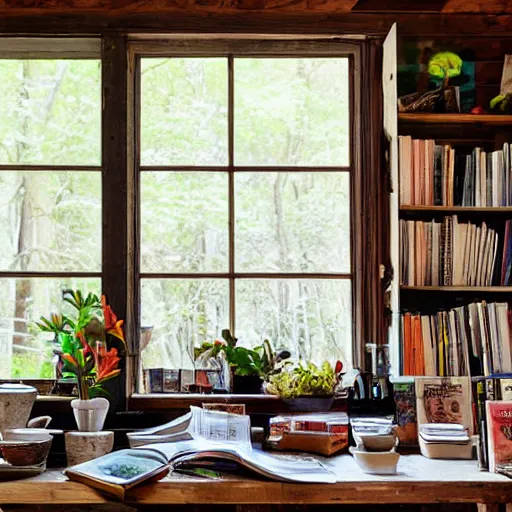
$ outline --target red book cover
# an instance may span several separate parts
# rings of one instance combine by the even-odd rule
[[[488,442],[488,448],[489,470],[493,472],[497,472],[497,468],[501,465],[512,464],[512,401],[486,401],[486,407]]]

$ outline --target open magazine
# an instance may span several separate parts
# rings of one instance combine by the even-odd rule
[[[159,443],[136,449],[121,450],[67,469],[63,472],[68,478],[91,486],[107,492],[123,500],[127,490],[147,480],[161,478],[169,471],[179,471],[181,465],[189,468],[196,460],[201,467],[201,462],[219,460],[225,462],[232,462],[255,473],[273,480],[287,482],[310,483],[336,483],[336,475],[327,469],[318,461],[310,457],[294,456],[282,457],[270,454],[246,445],[238,446],[234,444],[219,443],[203,440],[192,440],[173,443]]]
[[[217,464],[245,469],[273,480],[286,482],[309,483],[336,483],[336,475],[312,457],[297,455],[282,456],[270,454],[252,447],[250,439],[250,417],[191,407],[190,413],[170,423],[131,435],[130,444],[136,448],[122,450],[66,469],[64,473],[69,479],[81,482],[123,499],[127,490],[143,482],[163,478],[169,471],[189,470],[194,467],[213,467]]]

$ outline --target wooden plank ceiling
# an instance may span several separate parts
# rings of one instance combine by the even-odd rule
[[[93,34],[115,31],[134,33],[196,33],[200,32],[221,33],[279,34],[349,34],[385,35],[394,22],[398,22],[401,36],[417,35],[457,37],[472,36],[500,38],[512,38],[512,0],[0,0],[0,34],[32,34],[36,33]]]
[[[136,14],[143,15],[188,10],[192,12],[196,10],[227,13],[247,10],[281,12],[322,12],[339,13],[360,12],[399,13],[453,13],[508,14],[512,13],[512,0],[156,0],[152,1],[146,0],[0,0],[0,14],[10,16],[21,16],[29,14],[88,14],[107,13],[113,16],[117,15]]]

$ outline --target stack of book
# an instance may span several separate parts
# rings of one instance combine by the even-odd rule
[[[487,153],[477,146],[470,154],[459,153],[449,145],[437,145],[434,140],[423,140],[413,139],[409,136],[399,136],[400,204],[405,205],[432,205],[480,207],[496,207],[512,205],[512,145],[505,143],[502,150]]]
[[[427,423],[419,426],[419,444],[422,455],[429,458],[438,459],[472,459],[472,442],[465,427],[461,424],[447,423]]]
[[[428,315],[405,312],[401,314],[401,334],[402,357],[400,362],[402,375],[450,376],[485,375],[512,372],[512,362],[510,332],[511,313],[507,303],[489,303],[482,301]]]
[[[328,456],[341,451],[347,448],[349,435],[348,417],[346,413],[336,413],[315,413],[291,416],[277,416],[270,419],[270,434],[267,440],[267,444],[270,449],[289,451],[294,450],[316,453]]]
[[[498,251],[499,236],[495,230],[488,228],[485,222],[478,226],[470,222],[460,224],[456,215],[444,218],[442,222],[429,222],[400,219],[401,247],[401,284],[410,286],[492,286]],[[510,221],[507,221],[506,236],[507,241],[504,246],[501,281],[509,283],[512,263],[512,250],[510,236]]]

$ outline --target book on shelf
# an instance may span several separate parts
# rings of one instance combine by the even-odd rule
[[[405,383],[394,383],[393,387],[393,391],[395,406],[395,417],[396,425],[395,430],[398,438],[401,445],[417,445],[418,437],[416,411],[416,401],[415,386],[414,381]]]
[[[400,331],[401,355],[401,374],[407,376],[475,376],[508,373],[512,372],[512,355],[510,333],[510,311],[507,303],[498,303],[482,301],[431,314],[405,311],[401,313]]]
[[[487,428],[487,437],[488,455],[489,471],[494,472],[500,472],[504,473],[508,476],[512,476],[512,401],[498,401],[488,400],[486,404]]]
[[[414,139],[410,136],[399,136],[399,175],[400,183],[399,196],[401,205],[492,207],[512,206],[512,145],[506,142],[500,150],[488,152],[477,146],[469,154],[455,149],[448,145],[439,145],[430,139]]]
[[[504,238],[496,230],[490,228],[484,221],[479,225],[470,222],[460,223],[457,215],[443,217],[442,222],[400,219],[401,254],[400,263],[400,284],[408,286],[491,286],[495,285],[508,286],[512,284],[512,221],[506,221]]]
[[[462,425],[467,431],[469,435],[473,435],[473,424],[471,406],[471,383],[469,377],[419,377],[415,379],[417,403],[417,419],[419,432],[422,430],[422,425],[429,424],[449,424]],[[446,427],[437,427],[440,429],[444,428],[446,431]]]

